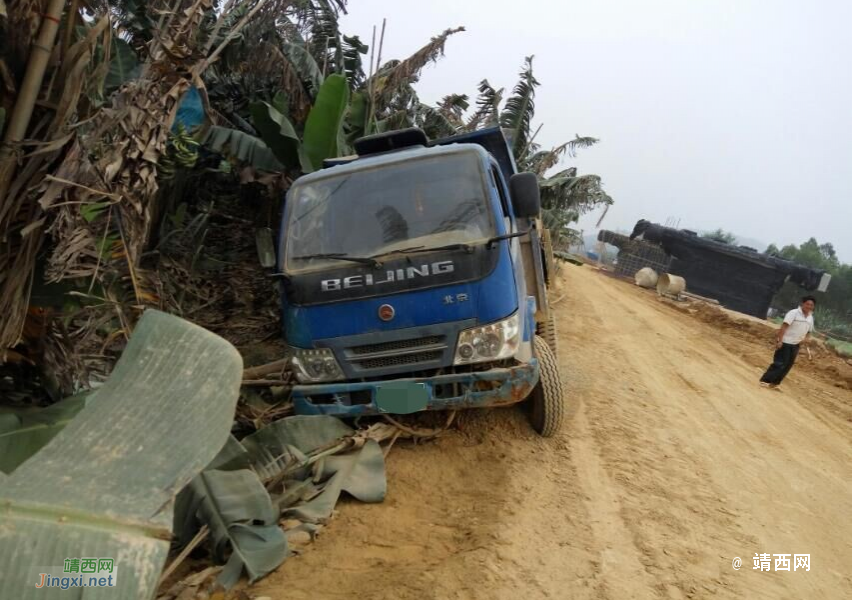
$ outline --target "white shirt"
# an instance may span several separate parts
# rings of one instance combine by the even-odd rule
[[[787,312],[782,322],[788,324],[788,327],[783,335],[782,342],[786,344],[792,344],[796,345],[802,342],[807,334],[814,330],[814,320],[812,314],[806,316],[800,307]]]

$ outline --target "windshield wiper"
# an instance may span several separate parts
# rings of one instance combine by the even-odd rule
[[[466,243],[455,243],[442,246],[431,247],[422,245],[384,252],[371,256],[371,258],[376,259],[395,254],[409,254],[431,252],[461,249],[468,253],[473,252],[474,245]],[[529,232],[525,231],[523,232],[517,232],[493,237],[488,239],[485,244],[488,249],[492,248],[494,243],[504,240],[522,236]]]
[[[314,254],[292,257],[293,260],[327,259],[328,259],[349,261],[369,265],[375,268],[381,267],[380,263],[372,257],[363,257],[351,256],[344,253],[328,253],[324,254]]]
[[[521,231],[492,237],[486,241],[486,247],[489,249],[493,248],[493,245],[497,242],[523,236],[523,235],[527,235],[528,231]]]
[[[370,258],[376,259],[395,254],[410,254],[441,251],[461,249],[469,253],[473,251],[473,247],[469,244],[463,243],[456,243],[447,245],[434,247],[430,246],[417,246],[395,250],[392,250],[374,255]]]

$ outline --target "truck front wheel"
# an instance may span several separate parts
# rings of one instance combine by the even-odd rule
[[[564,392],[555,354],[544,339],[536,335],[534,339],[534,353],[539,362],[540,372],[539,382],[533,390],[529,397],[530,407],[530,419],[533,429],[544,437],[551,437],[560,429],[563,419],[564,411]]]

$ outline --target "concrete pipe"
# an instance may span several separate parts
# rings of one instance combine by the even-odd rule
[[[653,289],[657,285],[658,279],[658,275],[656,271],[649,267],[644,267],[636,272],[634,276],[635,282],[638,286],[649,289]]]
[[[684,278],[666,273],[659,275],[656,287],[658,295],[666,295],[677,296],[686,289],[686,282]]]

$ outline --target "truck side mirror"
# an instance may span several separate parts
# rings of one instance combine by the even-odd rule
[[[541,208],[540,192],[537,177],[534,173],[528,172],[514,174],[509,181],[509,186],[512,200],[512,204],[516,217],[521,218],[533,218],[539,215]]]
[[[271,229],[263,227],[256,230],[255,235],[256,246],[259,262],[263,268],[271,268],[275,267],[276,263],[275,247]]]

